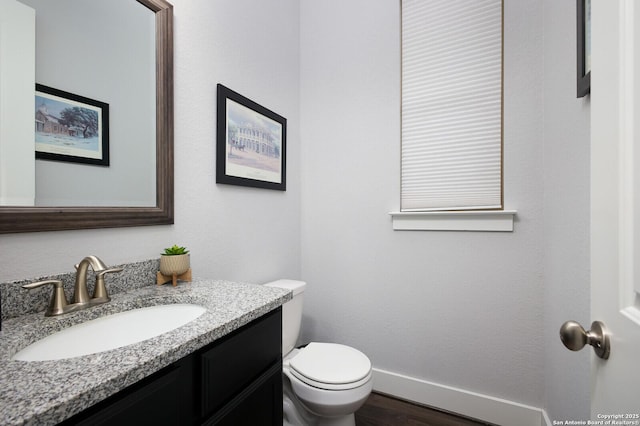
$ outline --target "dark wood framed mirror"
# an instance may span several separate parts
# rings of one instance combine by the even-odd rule
[[[174,215],[174,181],[173,164],[174,158],[173,143],[174,133],[173,100],[173,6],[164,0],[135,0],[155,13],[156,35],[156,192],[156,206],[150,207],[0,207],[0,233],[11,233],[83,229],[106,228],[172,224]]]

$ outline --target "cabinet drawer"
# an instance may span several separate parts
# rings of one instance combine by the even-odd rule
[[[200,354],[202,400],[201,409],[201,417],[206,418],[232,399],[253,381],[276,363],[281,363],[281,308],[278,309],[256,320],[216,342],[213,346],[204,350]]]

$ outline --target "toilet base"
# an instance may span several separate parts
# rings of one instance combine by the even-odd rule
[[[283,375],[283,426],[356,426],[355,421],[355,417],[353,413],[347,415],[335,417],[325,417],[319,416],[309,410],[294,394],[289,381],[287,377]]]
[[[302,407],[298,406],[296,409],[295,403],[289,398],[285,397],[283,401],[283,426],[356,426],[354,413],[344,416],[329,418],[321,418],[304,411],[304,416],[300,411]]]
[[[348,415],[337,418],[323,418],[318,422],[317,426],[355,426],[355,417],[353,413]]]

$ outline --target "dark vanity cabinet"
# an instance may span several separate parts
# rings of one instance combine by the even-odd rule
[[[282,414],[281,309],[277,313],[253,323],[238,334],[234,333],[199,352],[200,371],[198,375],[201,390],[200,419],[207,419],[203,424],[211,425],[218,424],[241,425],[282,425]]]
[[[282,412],[281,309],[280,307],[129,387],[62,423],[64,425],[173,425],[177,426],[196,425],[220,425],[239,426],[282,425]]]

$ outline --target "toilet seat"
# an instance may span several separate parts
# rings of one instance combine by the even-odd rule
[[[357,388],[367,383],[371,378],[371,362],[363,353],[349,346],[332,343],[322,343],[312,342],[287,361],[290,373],[302,382],[319,389],[332,390],[345,390]]]

